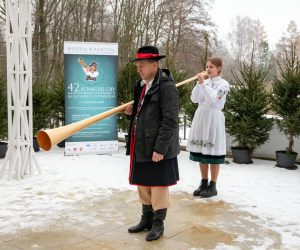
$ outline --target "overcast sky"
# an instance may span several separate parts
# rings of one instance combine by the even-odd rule
[[[219,38],[221,38],[230,31],[230,21],[237,15],[244,16],[248,16],[252,19],[260,19],[266,30],[271,50],[277,41],[281,38],[282,32],[286,32],[288,25],[292,19],[295,21],[298,27],[298,30],[300,30],[300,0],[228,0],[216,0],[212,5],[211,17],[214,23],[218,25],[218,32]]]

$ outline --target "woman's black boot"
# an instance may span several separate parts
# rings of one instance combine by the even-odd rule
[[[208,185],[208,179],[202,179],[200,185],[193,193],[194,196],[199,196],[201,192],[207,189]]]
[[[200,193],[200,196],[205,197],[211,197],[217,195],[216,182],[212,181],[210,181],[208,188]]]
[[[152,205],[148,205],[142,204],[142,213],[141,220],[138,225],[132,227],[127,230],[131,233],[137,233],[142,231],[146,229],[149,230],[151,230],[152,226],[153,214],[153,210]]]
[[[159,239],[162,234],[163,234],[164,230],[164,225],[163,221],[165,220],[167,212],[167,208],[163,209],[162,209],[154,211],[154,217],[151,230],[148,234],[146,238],[147,241],[151,241]]]

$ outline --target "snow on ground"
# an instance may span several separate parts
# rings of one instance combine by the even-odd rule
[[[60,219],[62,213],[81,220],[87,219],[74,206],[75,202],[88,202],[92,203],[100,198],[106,198],[110,196],[114,189],[125,190],[136,190],[135,186],[128,185],[129,156],[125,156],[125,143],[119,143],[119,154],[105,155],[63,156],[63,149],[55,147],[49,152],[41,151],[37,154],[43,173],[40,177],[37,173],[32,177],[27,177],[21,180],[6,181],[7,169],[3,180],[0,180],[0,234],[13,233],[20,229],[28,229],[37,230],[46,225],[51,225],[55,220]],[[260,218],[258,219],[247,218],[275,231],[281,234],[284,246],[288,249],[298,249],[300,242],[300,170],[291,171],[275,167],[275,161],[255,160],[253,165],[241,165],[232,163],[232,159],[228,159],[230,164],[221,166],[219,179],[217,185],[218,195],[209,199],[213,201],[223,201],[227,203],[234,204],[233,208],[248,212]],[[200,174],[198,164],[189,160],[189,153],[182,150],[179,156],[180,178],[178,185],[170,188],[171,192],[186,192],[191,195],[194,189],[200,184]],[[208,202],[204,198],[199,202]],[[4,159],[0,159],[1,167]],[[36,215],[39,219],[35,220]]]

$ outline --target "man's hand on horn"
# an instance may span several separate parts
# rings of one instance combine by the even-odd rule
[[[156,162],[163,160],[163,155],[160,154],[154,151],[153,154],[152,159],[155,163]]]
[[[125,111],[120,111],[120,113],[125,113],[127,115],[132,115],[133,107],[134,106],[128,106]],[[122,103],[121,101],[121,105],[124,105],[123,101]]]

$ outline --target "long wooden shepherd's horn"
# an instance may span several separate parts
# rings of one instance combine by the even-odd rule
[[[119,112],[124,111],[128,106],[133,105],[134,101],[129,102],[118,107],[105,112],[83,120],[75,123],[54,129],[44,130],[39,131],[37,135],[38,142],[40,146],[43,150],[48,151],[55,145],[66,138],[83,129],[115,114]],[[176,84],[176,88],[182,85],[197,79],[197,75],[180,83]],[[204,75],[206,76],[207,74],[205,71]]]

